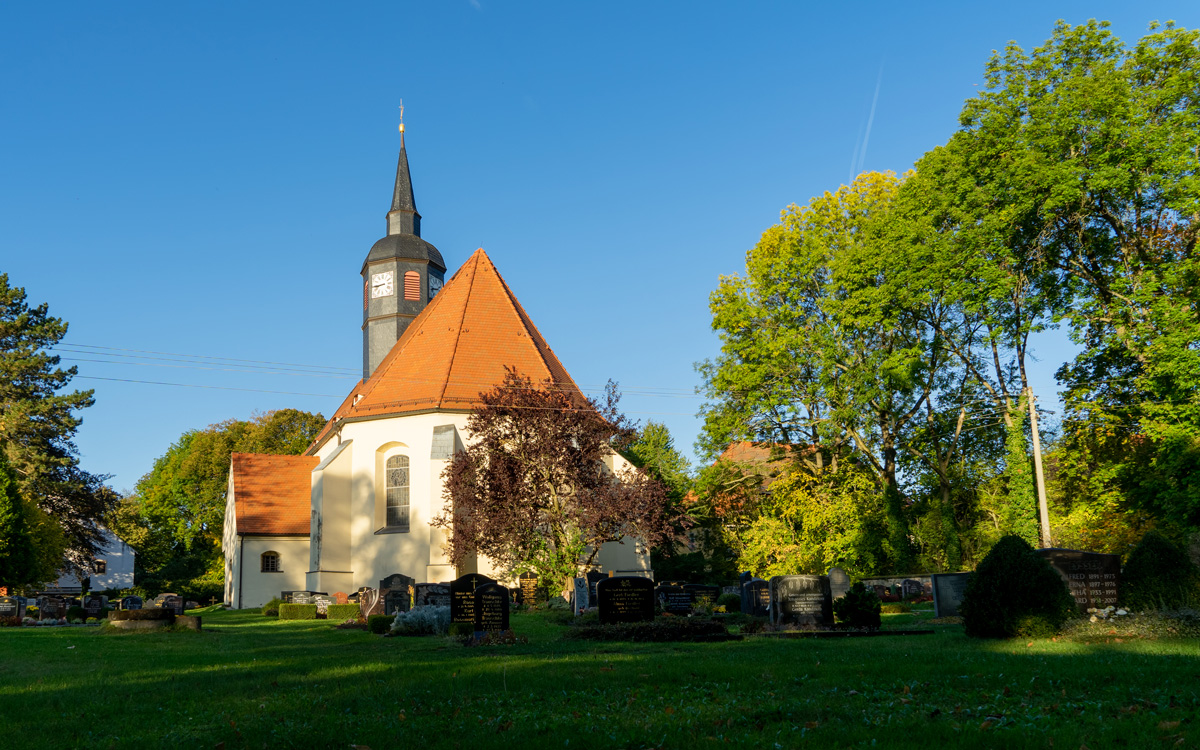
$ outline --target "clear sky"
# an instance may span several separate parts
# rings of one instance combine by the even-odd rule
[[[407,142],[423,236],[441,250],[452,273],[476,247],[484,247],[578,384],[595,393],[609,377],[621,383],[631,417],[664,422],[687,451],[700,430],[694,363],[717,353],[706,302],[720,275],[742,271],[745,253],[786,206],[846,183],[855,168],[902,171],[953,132],[962,103],[975,91],[990,52],[1013,39],[1028,49],[1050,37],[1055,20],[1110,19],[1118,36],[1132,43],[1154,18],[1200,26],[1200,4],[1193,2],[818,3],[521,3],[492,0],[421,3],[6,3],[0,6],[0,271],[71,324],[63,359],[80,367],[76,386],[97,390],[77,439],[85,469],[113,475],[112,486],[128,490],[185,429],[291,406],[329,415],[357,380],[361,359],[361,262],[384,230],[398,147],[397,106],[404,100]],[[1054,407],[1053,371],[1070,353],[1061,334],[1041,340],[1035,388]]]

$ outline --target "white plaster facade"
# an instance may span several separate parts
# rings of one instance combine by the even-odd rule
[[[105,542],[103,548],[95,557],[92,570],[89,576],[89,590],[98,591],[112,589],[127,589],[134,585],[134,574],[135,552],[123,541],[107,530],[104,530]],[[73,573],[64,571],[53,585],[46,590],[68,593],[76,593],[82,591],[82,581]]]

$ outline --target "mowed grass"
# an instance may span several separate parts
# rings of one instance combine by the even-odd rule
[[[138,742],[199,748],[500,748],[627,748],[962,747],[1032,748],[1195,747],[1200,740],[1200,645],[1194,640],[1095,642],[1050,641],[982,642],[966,638],[958,626],[942,627],[934,635],[826,640],[795,640],[764,637],[714,644],[602,644],[562,640],[562,626],[539,614],[513,615],[513,629],[530,637],[527,645],[470,649],[444,638],[383,638],[360,631],[337,631],[325,622],[281,622],[248,612],[206,612],[201,633],[105,633],[96,628],[0,629],[0,715],[6,736],[62,747],[122,748]],[[891,627],[911,626],[921,615],[887,616]]]

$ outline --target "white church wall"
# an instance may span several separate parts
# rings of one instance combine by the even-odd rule
[[[231,606],[244,609],[261,607],[271,599],[279,596],[281,591],[306,590],[306,574],[309,557],[309,538],[302,536],[241,536],[235,546],[236,562],[231,582],[227,580],[227,587],[231,592]],[[262,554],[272,552],[279,554],[279,571],[262,571]]]
[[[354,463],[355,447],[351,438],[344,439],[327,452],[313,472],[309,558],[304,589],[316,591],[353,593],[357,588],[353,574],[352,532],[355,521],[353,495],[356,490]]]

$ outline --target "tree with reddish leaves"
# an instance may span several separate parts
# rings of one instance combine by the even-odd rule
[[[501,385],[480,395],[481,403],[468,420],[469,448],[455,455],[445,472],[445,507],[433,523],[449,531],[449,556],[457,566],[476,553],[513,572],[533,571],[553,591],[565,589],[571,578],[594,562],[603,543],[639,543],[649,549],[671,535],[666,486],[619,458],[617,451],[629,444],[635,429],[616,409],[619,393],[610,381],[602,403],[548,381],[538,384],[510,369]]]

